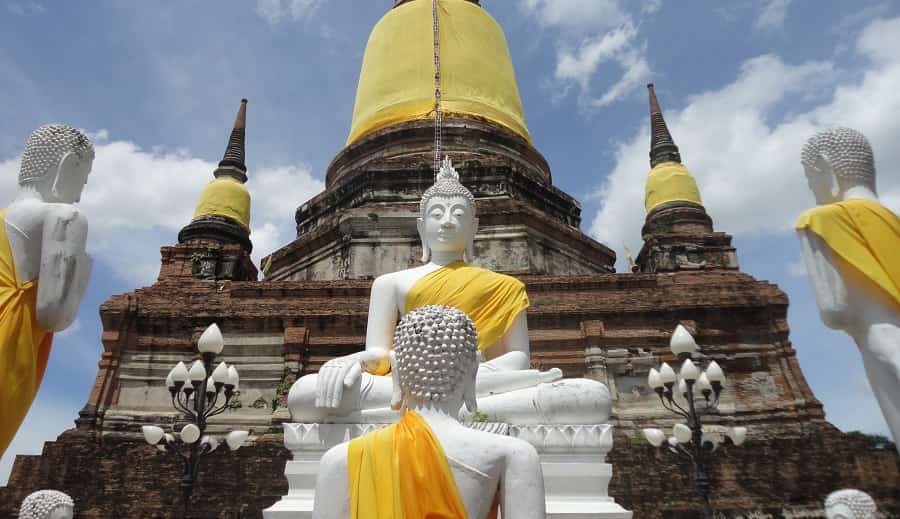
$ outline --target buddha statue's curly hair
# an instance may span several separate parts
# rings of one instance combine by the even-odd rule
[[[65,493],[55,490],[43,490],[32,493],[23,500],[20,508],[19,515],[19,519],[47,519],[53,511],[62,506],[68,506],[74,509],[74,501]]]
[[[70,152],[77,154],[81,158],[93,157],[94,149],[90,140],[84,133],[77,129],[63,124],[48,124],[40,127],[32,132],[27,140],[24,152],[22,156],[20,172],[18,178],[19,185],[23,185],[36,182],[46,177],[52,168],[57,167],[64,156]]]
[[[820,158],[829,164],[837,180],[839,188],[843,191],[853,186],[861,184],[875,191],[875,168],[873,152],[869,142],[863,134],[853,129],[842,127],[835,127],[818,132],[805,143],[801,153],[801,161],[806,167],[813,167]]]
[[[465,374],[476,368],[478,339],[474,324],[465,313],[457,309],[445,306],[432,305],[416,309],[406,314],[396,328],[393,345],[394,360],[400,387],[404,394],[435,402],[444,401],[462,382]]]
[[[830,508],[840,505],[845,505],[853,514],[856,519],[876,519],[877,515],[877,507],[873,498],[867,494],[859,490],[853,489],[843,489],[830,493],[826,499],[825,504],[826,512]]]

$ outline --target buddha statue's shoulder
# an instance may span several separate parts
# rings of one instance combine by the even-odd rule
[[[900,220],[896,214],[876,200],[861,198],[854,198],[846,200],[822,205],[809,209],[800,216],[795,227],[799,230],[814,229],[829,221],[841,219],[848,220],[859,220],[875,215],[896,225]]]
[[[516,277],[506,274],[499,273],[485,268],[476,266],[469,264],[464,264],[465,268],[471,272],[473,276],[477,276],[491,279],[497,282],[508,283],[512,285],[521,286],[524,288],[524,283]]]

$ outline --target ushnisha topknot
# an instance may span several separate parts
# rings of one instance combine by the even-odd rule
[[[818,132],[805,143],[801,153],[801,161],[805,166],[810,167],[814,166],[819,158],[823,159],[831,166],[840,188],[845,189],[861,183],[875,191],[875,167],[872,149],[866,137],[861,133],[853,129],[842,127],[835,127]]]
[[[476,207],[474,195],[465,187],[459,182],[459,175],[453,166],[449,156],[446,156],[436,177],[435,184],[428,188],[423,195],[420,204],[420,212],[424,218],[426,208],[428,203],[432,198],[440,196],[442,197],[463,196],[468,200],[472,208],[472,212],[474,217]]]
[[[72,152],[83,158],[93,157],[94,149],[90,140],[84,133],[77,129],[63,124],[54,123],[41,126],[32,132],[27,140],[21,163],[18,179],[19,186],[35,182],[40,180],[49,174],[50,170],[58,165],[66,153]]]
[[[455,308],[437,305],[431,305],[416,309],[406,314],[396,328],[394,339],[395,368],[403,394],[434,402],[444,401],[463,381],[463,376],[477,366],[477,334],[473,323],[466,314]]]
[[[839,505],[844,505],[848,507],[854,515],[855,518],[862,519],[875,519],[877,516],[877,506],[873,498],[867,494],[859,490],[853,489],[843,489],[830,493],[826,499],[825,504],[826,510]]]
[[[62,506],[68,506],[74,509],[74,503],[70,496],[62,492],[55,490],[41,490],[31,494],[24,499],[21,505],[19,515],[19,519],[47,519],[53,511]]]

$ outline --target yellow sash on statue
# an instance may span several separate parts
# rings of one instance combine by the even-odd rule
[[[796,226],[798,230],[809,230],[819,237],[840,260],[870,281],[894,305],[900,310],[900,218],[892,212],[875,201],[864,199],[853,199],[814,208],[801,215]]]
[[[479,350],[485,351],[505,335],[521,312],[528,308],[529,303],[524,284],[517,279],[458,261],[443,267],[425,276],[414,284],[407,295],[404,314],[421,307],[431,305],[442,305],[456,308],[464,312],[474,323],[478,337]]]
[[[466,512],[445,454],[439,442],[426,422],[412,411],[405,413],[399,423],[367,434],[350,442],[348,450],[348,475],[350,498],[350,519],[466,519]]]
[[[35,310],[37,294],[37,278],[21,284],[16,273],[12,251],[7,237],[4,211],[0,209],[0,389],[0,456],[2,456],[25,417],[41,383],[51,348],[52,334],[42,329],[37,323]]]

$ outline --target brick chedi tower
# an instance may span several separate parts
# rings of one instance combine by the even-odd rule
[[[877,449],[864,435],[842,433],[828,423],[797,362],[787,323],[788,297],[776,286],[739,271],[729,235],[714,230],[693,178],[682,163],[651,88],[653,134],[644,243],[635,272],[614,273],[614,252],[581,232],[581,205],[553,185],[550,167],[532,143],[503,31],[478,1],[439,0],[444,149],[477,199],[479,222],[475,256],[482,266],[516,275],[526,284],[531,304],[528,311],[532,366],[543,370],[558,366],[567,377],[590,377],[606,383],[614,400],[613,419],[616,429],[611,496],[641,519],[697,517],[699,507],[684,469],[638,437],[640,427],[671,427],[672,421],[646,383],[649,368],[674,360],[667,342],[677,323],[685,325],[700,344],[703,357],[716,360],[728,374],[719,412],[710,427],[747,425],[749,439],[743,447],[724,450],[714,471],[713,504],[722,513],[779,517],[815,515],[827,494],[840,487],[858,487],[874,495],[882,509],[900,514],[898,461],[895,452]],[[103,353],[91,395],[75,427],[45,445],[42,455],[18,457],[8,486],[0,491],[0,517],[9,517],[28,492],[53,487],[74,496],[80,518],[177,517],[179,465],[141,440],[141,424],[181,425],[163,379],[177,361],[190,361],[200,332],[217,321],[225,338],[224,360],[241,372],[239,405],[210,422],[210,435],[232,427],[253,431],[247,445],[235,454],[211,456],[202,469],[193,509],[209,511],[204,517],[257,517],[287,492],[283,422],[290,420],[285,405],[286,392],[299,375],[316,372],[327,359],[364,349],[370,288],[374,276],[416,265],[421,252],[415,224],[421,193],[433,183],[434,126],[433,27],[430,0],[397,0],[373,30],[364,55],[348,141],[326,170],[326,190],[296,209],[297,237],[264,260],[265,281],[258,281],[249,258],[249,195],[243,198],[243,106],[224,160],[177,245],[163,248],[160,278],[154,285],[109,298],[101,307]],[[247,200],[247,206],[220,203],[227,200]]]
[[[213,174],[215,178],[204,188],[194,214],[192,221],[179,232],[178,239],[180,246],[163,250],[163,268],[160,277],[189,275],[196,278],[211,280],[256,280],[258,275],[257,270],[250,259],[252,244],[250,237],[250,194],[244,185],[247,180],[247,168],[245,164],[245,137],[247,100],[243,98],[224,155]]]
[[[644,243],[636,261],[636,270],[642,272],[672,272],[682,270],[738,269],[736,251],[731,245],[731,236],[721,232],[714,232],[712,220],[705,209],[695,180],[687,168],[683,165],[679,148],[675,143],[665,121],[652,83],[647,85],[650,105],[651,140],[649,153],[651,169],[646,182],[645,208],[648,214],[642,232]]]

